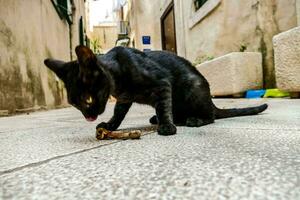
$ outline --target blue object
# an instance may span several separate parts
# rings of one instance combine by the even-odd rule
[[[264,96],[266,92],[266,90],[248,90],[246,93],[246,98],[260,98]]]
[[[142,41],[144,45],[151,44],[151,37],[149,36],[142,36]]]

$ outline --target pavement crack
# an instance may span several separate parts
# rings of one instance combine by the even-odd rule
[[[77,151],[67,154],[56,156],[48,159],[33,163],[28,164],[18,167],[6,170],[0,172],[0,176],[22,170],[27,168],[39,166],[46,163],[50,162],[50,161],[62,158],[67,157],[74,155],[75,155],[89,151],[113,144],[118,143],[123,141],[117,141],[108,144],[104,144],[87,149],[82,149],[84,150]]]
[[[4,176],[4,175],[12,173],[28,168],[36,167],[50,162],[54,160],[60,159],[63,158],[68,157],[79,154],[94,150],[103,147],[118,143],[127,141],[125,140],[117,140],[117,141],[106,144],[104,144],[90,148],[81,150],[66,154],[57,156],[47,159],[41,161],[28,164],[10,169],[2,171],[0,171],[0,176]],[[148,132],[144,132],[142,136],[144,136],[156,132],[154,131],[150,131]]]

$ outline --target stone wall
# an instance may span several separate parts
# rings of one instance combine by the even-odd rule
[[[60,19],[51,1],[46,0],[34,1],[10,1],[0,0],[0,94],[0,110],[8,110],[13,113],[15,109],[27,108],[37,106],[45,106],[52,107],[66,103],[65,93],[61,82],[55,77],[53,73],[44,66],[43,61],[45,58],[50,57],[70,61],[70,42],[69,27],[66,21]],[[77,8],[83,7],[84,3],[77,0]],[[78,44],[78,38],[73,38],[73,44]]]
[[[265,87],[270,88],[275,87],[274,63],[272,37],[278,33],[285,31],[297,25],[296,4],[296,0],[208,0],[206,4],[196,12],[193,5],[193,0],[174,0],[177,49],[178,54],[188,59],[193,62],[197,60],[200,62],[208,58],[218,57],[232,52],[247,51],[255,52],[256,51],[262,52],[263,56],[263,67]],[[133,0],[133,14],[131,18],[131,24],[134,24],[133,29],[132,38],[136,40],[135,44],[137,48],[142,49],[141,38],[142,35],[148,35],[152,36],[152,49],[161,49],[161,41],[160,18],[171,0],[145,0],[141,1],[137,0]]]

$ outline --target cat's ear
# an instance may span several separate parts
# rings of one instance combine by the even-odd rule
[[[93,82],[96,78],[102,71],[100,67],[97,63],[98,63],[97,59],[95,55],[92,51],[92,50],[85,46],[80,45],[75,48],[75,51],[78,59],[79,65],[79,76],[82,80],[85,83],[89,83]]]
[[[44,64],[56,74],[60,79],[64,81],[66,79],[67,73],[65,65],[66,63],[63,61],[51,59],[50,60],[49,58],[44,60]]]
[[[81,45],[80,45],[76,47],[75,50],[78,60],[79,64],[83,67],[90,67],[94,64],[96,64],[97,60],[96,56],[95,55],[92,51],[92,50],[85,46]]]

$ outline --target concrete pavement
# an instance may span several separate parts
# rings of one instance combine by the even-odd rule
[[[216,99],[216,104],[220,107],[240,107],[267,102],[270,106],[266,112],[260,115],[219,120],[214,124],[199,128],[178,127],[178,135],[167,137],[158,136],[155,132],[144,135],[141,140],[111,141],[97,141],[94,134],[96,124],[109,119],[113,109],[113,104],[108,105],[105,113],[94,123],[85,122],[80,113],[72,108],[40,112],[10,117],[0,118],[0,199],[144,199],[300,199],[300,100],[277,99],[267,100],[250,100]],[[146,106],[134,105],[123,124],[121,128],[148,127],[148,120],[154,113],[153,109]]]

